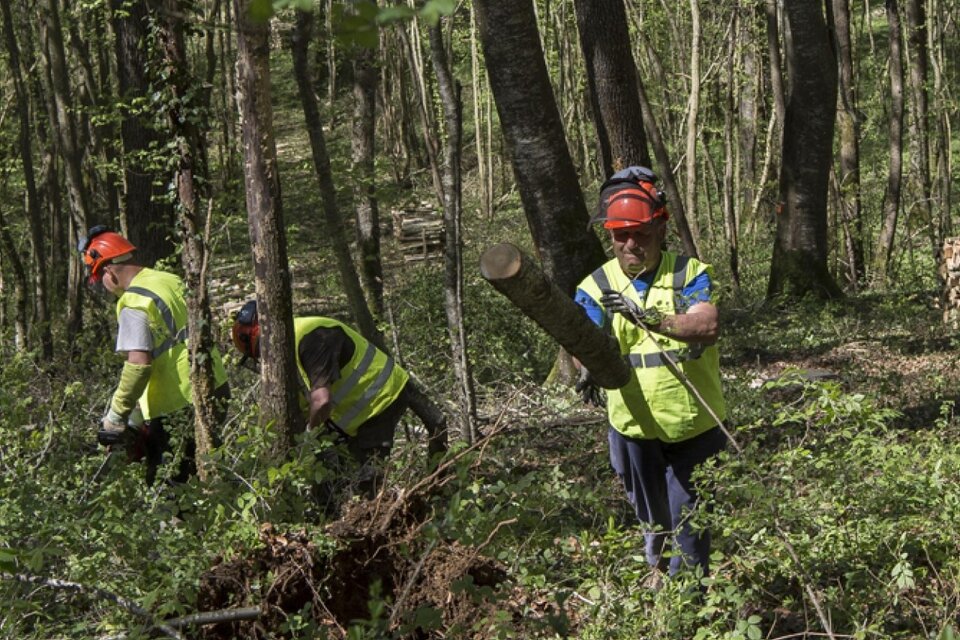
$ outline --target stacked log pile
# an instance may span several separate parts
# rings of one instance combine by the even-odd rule
[[[943,320],[946,325],[956,329],[960,328],[960,236],[944,240],[940,268],[940,275],[943,286],[941,298],[943,313]]]
[[[427,208],[392,210],[393,226],[400,250],[405,261],[419,261],[442,257],[444,233],[443,221],[437,211]]]

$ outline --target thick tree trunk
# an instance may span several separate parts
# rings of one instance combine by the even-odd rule
[[[382,317],[384,309],[383,296],[383,269],[381,260],[379,210],[375,190],[376,179],[374,163],[375,157],[375,119],[377,86],[379,78],[379,71],[376,64],[377,50],[362,50],[354,60],[354,109],[352,141],[354,191],[359,262],[361,267],[362,281],[369,304],[375,316]]]
[[[791,36],[787,50],[790,90],[785,119],[780,186],[780,200],[775,243],[767,297],[802,296],[808,292],[824,298],[840,297],[842,293],[828,270],[827,213],[827,193],[831,162],[837,92],[837,69],[824,19],[822,4],[807,0],[786,0],[785,5]]]
[[[255,275],[260,327],[261,369],[261,424],[273,426],[279,436],[280,455],[284,455],[293,443],[293,436],[306,426],[298,404],[299,385],[296,361],[291,284],[272,117],[269,58],[270,28],[268,22],[254,22],[249,15],[250,0],[234,0],[238,43],[237,84],[243,148],[246,201]]]
[[[123,147],[124,206],[121,215],[121,228],[134,245],[138,247],[138,257],[145,264],[151,264],[172,254],[174,247],[172,239],[174,216],[173,207],[167,202],[163,202],[165,179],[141,156],[161,142],[161,135],[150,123],[154,115],[135,105],[147,98],[153,89],[146,73],[148,64],[147,42],[150,30],[148,12],[148,3],[113,0],[113,22],[119,98],[131,108],[125,109],[121,125],[121,136]]]
[[[189,346],[191,366],[190,375],[195,413],[194,431],[198,477],[205,482],[213,472],[209,460],[209,455],[217,440],[218,422],[218,409],[215,405],[215,378],[211,351],[214,347],[213,326],[206,276],[208,257],[206,242],[209,237],[210,210],[205,217],[200,209],[199,189],[197,185],[199,148],[202,143],[200,128],[209,126],[209,112],[206,107],[195,103],[202,94],[190,74],[183,35],[185,8],[180,0],[150,0],[162,26],[161,35],[166,64],[168,120],[175,137],[179,156],[175,179],[178,198],[180,235],[185,284],[187,291]]]
[[[336,257],[342,283],[352,310],[354,319],[362,335],[386,352],[385,342],[365,301],[360,282],[349,251],[345,229],[337,208],[335,187],[317,102],[313,89],[309,67],[309,46],[314,14],[297,10],[295,27],[291,37],[291,47],[294,69],[310,141],[315,169],[320,189],[327,234],[331,241],[331,247]],[[415,381],[411,379],[407,386],[407,395],[411,408],[423,422],[429,433],[428,447],[430,455],[446,452],[447,433],[446,419],[439,407],[419,389]]]
[[[481,275],[520,310],[539,325],[567,351],[587,368],[600,386],[610,389],[620,388],[628,382],[631,375],[629,367],[621,356],[619,346],[613,337],[595,325],[575,302],[552,282],[537,266],[535,262],[512,244],[502,243],[488,248],[481,257]]]
[[[848,268],[847,273],[848,282],[856,289],[865,275],[862,227],[859,142],[860,134],[860,117],[858,109],[851,42],[849,0],[832,0],[833,20],[838,55],[841,107],[837,112],[840,135],[840,164],[839,181],[840,213],[845,229]]]
[[[604,255],[599,241],[594,233],[586,228],[589,219],[575,170],[565,140],[561,121],[547,73],[531,0],[500,2],[496,0],[477,0],[475,6],[480,34],[490,81],[533,241],[546,271],[561,290],[571,296],[581,278],[604,261]]]
[[[891,97],[888,123],[889,141],[889,162],[887,182],[883,203],[883,223],[878,243],[876,277],[879,281],[886,280],[890,275],[895,234],[899,218],[902,178],[904,102],[904,76],[902,46],[902,28],[897,0],[886,0],[886,9],[890,36],[889,40],[890,54],[889,68]]]
[[[47,361],[53,356],[53,344],[48,309],[46,242],[43,218],[33,161],[33,151],[30,134],[31,130],[30,116],[29,93],[23,79],[18,45],[9,0],[0,0],[3,20],[4,38],[8,55],[10,72],[13,83],[19,121],[18,144],[23,170],[23,177],[26,190],[26,205],[32,248],[31,261],[34,289],[34,309],[36,332],[39,336],[42,357]]]
[[[631,165],[651,166],[643,125],[642,112],[637,93],[636,74],[623,0],[575,0],[577,25],[587,70],[587,83],[601,155],[601,163],[604,177],[608,177],[617,171]]]
[[[461,431],[469,444],[475,442],[479,436],[476,423],[476,398],[464,321],[463,296],[463,268],[461,224],[462,208],[461,154],[462,150],[462,105],[459,88],[454,79],[444,45],[440,23],[429,28],[429,37],[433,64],[437,77],[437,84],[443,108],[446,134],[443,165],[444,252],[444,294],[448,333],[451,344],[451,353],[458,385],[458,395],[461,417]]]

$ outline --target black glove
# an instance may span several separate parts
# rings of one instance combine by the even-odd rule
[[[599,300],[600,304],[612,313],[619,313],[635,324],[641,323],[651,328],[658,327],[663,318],[663,314],[655,308],[644,309],[632,300],[622,294],[612,290],[604,289]]]
[[[584,367],[580,369],[580,374],[577,382],[574,388],[585,404],[600,408],[606,408],[606,399],[604,391],[596,382],[588,370]]]

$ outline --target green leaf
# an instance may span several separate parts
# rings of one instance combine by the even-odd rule
[[[11,573],[14,573],[17,569],[17,555],[10,549],[0,549],[0,570]]]
[[[415,15],[415,11],[411,8],[406,6],[392,6],[381,9],[378,14],[376,20],[378,24],[383,25],[409,19]]]
[[[436,24],[442,16],[450,15],[456,10],[456,0],[428,0],[419,12],[421,17],[428,25],[432,26]]]
[[[273,16],[274,10],[272,0],[251,0],[249,7],[249,17],[252,22],[265,22]]]

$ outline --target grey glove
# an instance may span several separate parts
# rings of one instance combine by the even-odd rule
[[[600,304],[612,313],[619,313],[635,324],[643,324],[651,328],[658,327],[663,318],[663,314],[654,308],[646,309],[641,308],[638,304],[621,293],[608,289],[604,289],[599,300]]]
[[[585,367],[581,367],[579,373],[579,378],[574,388],[585,404],[600,408],[606,408],[606,398],[603,390],[592,377],[589,371]]]

